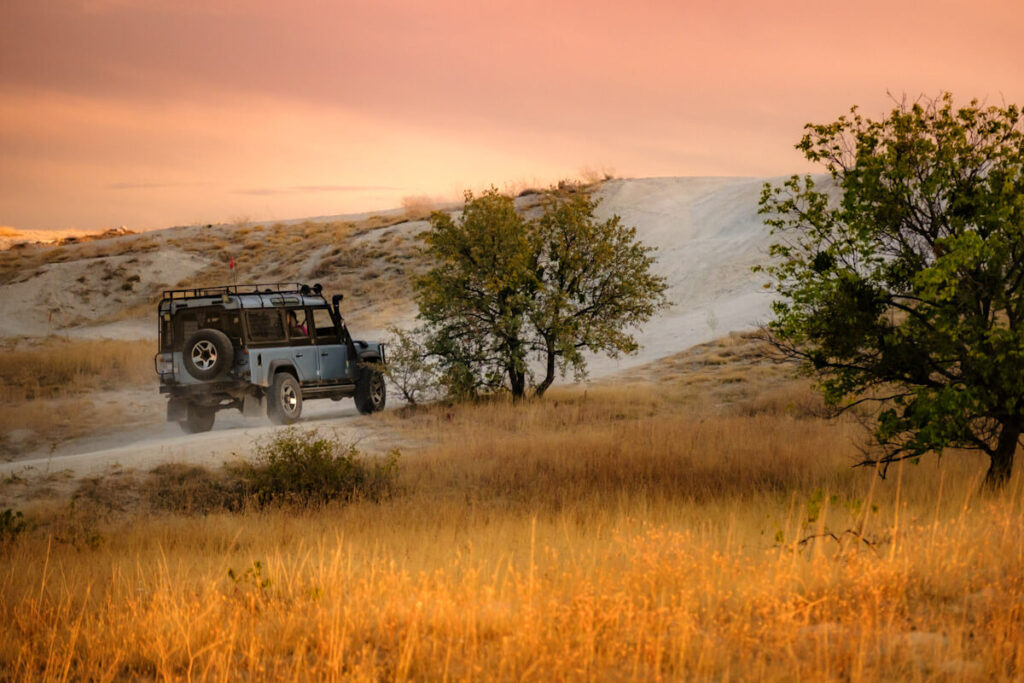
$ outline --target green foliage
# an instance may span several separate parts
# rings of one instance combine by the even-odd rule
[[[411,407],[438,397],[440,386],[437,360],[426,352],[424,343],[422,330],[403,330],[393,327],[388,329],[389,337],[386,342],[387,354],[387,362],[380,368],[388,382],[397,389],[402,397]]]
[[[4,546],[12,541],[27,530],[27,524],[21,512],[10,509],[6,509],[0,512],[0,547]]]
[[[530,360],[540,360],[545,374],[534,390],[539,396],[550,386],[557,370],[564,374],[570,368],[580,377],[587,370],[583,351],[615,355],[635,352],[637,343],[627,330],[648,320],[664,302],[665,280],[651,273],[654,250],[637,242],[635,229],[623,226],[618,216],[600,222],[594,216],[597,203],[582,193],[548,191],[543,201],[543,216],[527,221],[516,211],[513,199],[492,189],[478,197],[467,192],[462,216],[457,221],[447,214],[433,213],[425,251],[435,264],[431,270],[415,282],[417,300],[426,335],[425,352],[438,359],[443,384],[453,396],[468,396],[507,387],[515,397],[523,396],[532,378]]]
[[[1018,107],[955,107],[949,93],[940,98],[902,104],[878,122],[861,116],[856,109],[831,124],[809,125],[798,147],[810,161],[824,164],[831,177],[819,185],[812,177],[793,177],[779,186],[765,185],[760,207],[778,240],[771,248],[775,263],[765,268],[782,298],[774,304],[774,320],[769,326],[778,346],[818,376],[827,401],[840,408],[864,400],[881,403],[875,433],[882,454],[866,462],[885,464],[951,448],[980,449],[993,459],[987,483],[998,486],[1008,478],[1016,445],[1024,427],[1024,137]]]
[[[528,344],[524,327],[529,306],[536,290],[536,262],[532,253],[527,224],[515,209],[513,200],[493,188],[477,198],[467,192],[462,217],[457,222],[447,213],[435,212],[430,216],[431,228],[426,237],[426,251],[436,265],[415,283],[420,316],[426,323],[427,333],[426,350],[439,361],[444,383],[450,394],[461,397],[499,388],[507,378],[515,395],[522,395],[526,382]]]
[[[237,572],[232,568],[228,568],[227,573],[229,579],[237,586],[250,586],[260,591],[265,591],[270,587],[272,583],[271,579],[264,574],[265,568],[261,560],[255,560],[252,565],[243,572]]]
[[[393,494],[398,468],[399,451],[392,451],[385,459],[366,461],[353,445],[345,445],[334,438],[322,436],[317,430],[301,431],[294,428],[278,430],[272,439],[257,446],[254,462],[237,466],[237,471],[242,477],[257,506],[280,503],[314,507],[336,500],[348,502],[356,499],[378,501]]]
[[[665,302],[666,279],[651,273],[654,250],[637,241],[636,228],[623,226],[618,215],[604,221],[595,219],[597,203],[584,193],[562,194],[550,192],[545,196],[543,216],[533,225],[538,292],[529,314],[533,347],[546,362],[546,374],[536,393],[541,394],[553,381],[556,361],[562,373],[571,367],[579,378],[585,374],[584,350],[616,357],[623,353],[634,353],[639,347],[629,330],[647,321]]]

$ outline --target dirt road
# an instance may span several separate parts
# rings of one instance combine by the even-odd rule
[[[148,470],[162,463],[175,462],[214,466],[230,460],[251,455],[257,443],[279,428],[263,418],[244,418],[236,411],[221,411],[212,431],[200,434],[185,434],[174,422],[149,429],[116,432],[80,440],[58,449],[51,455],[40,455],[0,464],[0,478],[12,475],[33,477],[61,473],[78,478],[98,475],[114,467]],[[350,400],[338,402],[322,400],[308,403],[304,406],[303,417],[295,426],[300,429],[318,429],[336,436],[344,442],[357,443],[363,452],[387,451],[394,447],[391,430],[382,428],[374,416],[361,416]]]

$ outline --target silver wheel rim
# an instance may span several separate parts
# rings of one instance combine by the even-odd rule
[[[298,403],[298,396],[293,387],[289,384],[285,384],[282,388],[281,395],[281,403],[287,413],[291,414],[295,413]]]
[[[205,340],[200,340],[192,347],[191,358],[192,362],[199,370],[209,370],[216,364],[218,355],[216,346],[211,341]]]
[[[371,401],[374,406],[379,406],[382,404],[384,395],[384,385],[381,376],[375,373],[371,378],[370,387],[370,397]]]

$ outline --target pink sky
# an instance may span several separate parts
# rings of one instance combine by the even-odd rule
[[[0,0],[0,224],[24,229],[128,227],[142,229],[189,223],[293,218],[400,206],[403,197],[425,194],[454,200],[463,189],[547,184],[588,169],[613,171],[617,176],[698,175],[772,176],[811,169],[793,148],[805,123],[829,121],[856,103],[871,116],[892,108],[887,92],[915,95],[951,90],[960,103],[976,97],[993,104],[1024,103],[1024,60],[1018,43],[1024,32],[1024,3],[1019,0],[897,0],[856,2],[668,1],[607,2],[336,0],[280,2],[253,0]]]

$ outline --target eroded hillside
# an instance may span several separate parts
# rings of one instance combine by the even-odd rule
[[[416,235],[428,226],[421,215],[397,212],[353,220],[308,221],[267,225],[217,225],[176,228],[59,245],[27,245],[0,252],[0,337],[35,337],[59,334],[140,338],[155,335],[150,315],[163,290],[238,282],[319,281],[329,290],[346,293],[346,313],[368,327],[384,327],[391,316],[407,317],[409,304],[406,295],[410,276],[417,270]]]

